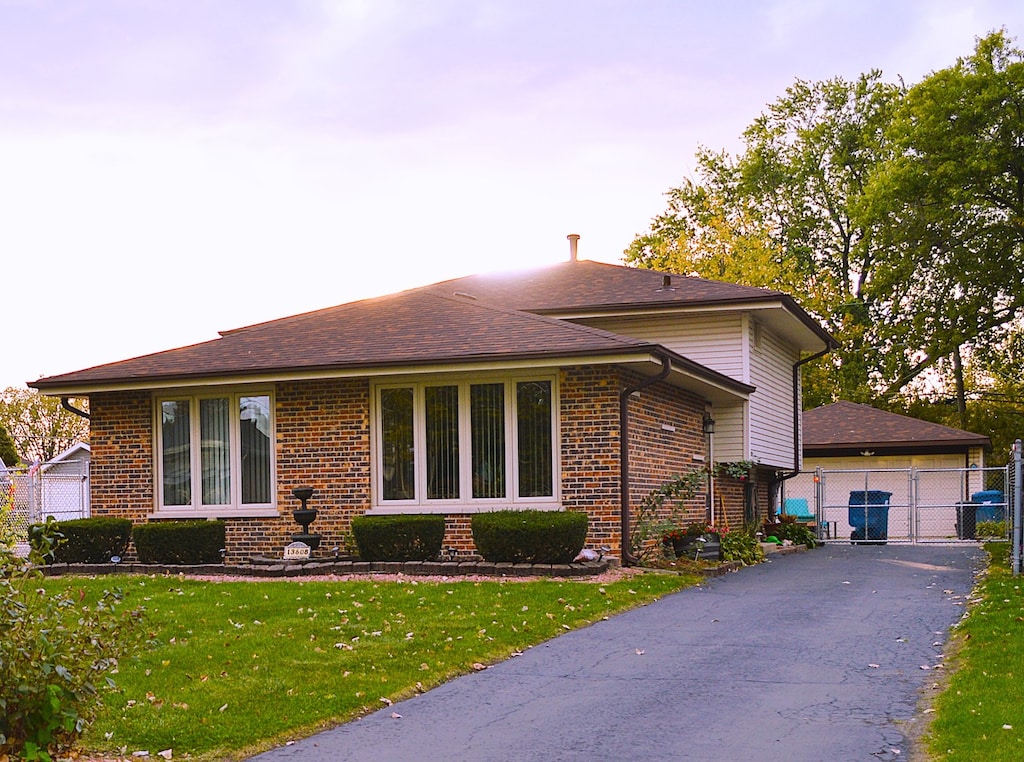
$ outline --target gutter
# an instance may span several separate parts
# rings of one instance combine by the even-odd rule
[[[776,482],[783,482],[800,474],[799,466],[801,459],[800,419],[802,414],[802,408],[799,381],[801,366],[818,359],[829,353],[834,347],[830,341],[822,351],[799,360],[793,365],[792,371],[793,412],[794,458],[795,470],[789,473],[776,474]]]
[[[660,352],[654,354],[662,363],[662,369],[657,375],[643,381],[637,385],[623,389],[620,396],[620,501],[621,537],[620,541],[622,566],[635,565],[639,560],[629,552],[630,523],[629,501],[630,483],[629,460],[629,419],[628,408],[629,398],[635,393],[666,378],[672,370],[672,362],[668,355]]]
[[[80,409],[75,407],[70,404],[70,398],[66,396],[62,396],[60,399],[61,406],[66,410],[88,420],[90,419],[90,414]]]

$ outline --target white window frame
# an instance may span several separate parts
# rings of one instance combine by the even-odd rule
[[[215,390],[184,389],[155,396],[153,409],[154,469],[154,517],[166,518],[277,517],[276,440],[276,419],[273,389],[260,387],[256,388],[234,388]],[[270,503],[243,503],[241,501],[241,427],[240,398],[267,396],[270,416]],[[225,399],[229,399],[229,431],[230,503],[214,505],[203,505],[201,484],[202,464],[200,425],[200,401],[206,399]],[[189,401],[190,431],[190,466],[192,503],[188,505],[163,506],[163,461],[162,402]]]
[[[371,390],[371,507],[368,514],[435,513],[457,514],[481,512],[509,508],[560,510],[560,413],[557,374],[528,374],[445,377],[419,377],[374,383]],[[519,497],[517,404],[517,382],[550,382],[551,393],[552,495],[539,497]],[[470,387],[475,385],[504,383],[504,395],[506,496],[497,498],[473,498],[472,493]],[[459,461],[460,497],[456,499],[427,499],[426,436],[425,388],[446,385],[459,386]],[[394,388],[413,388],[413,429],[415,490],[416,498],[409,500],[384,500],[382,444],[380,440],[381,422],[380,391]]]

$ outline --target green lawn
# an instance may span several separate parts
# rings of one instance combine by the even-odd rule
[[[947,666],[953,670],[948,685],[934,703],[934,718],[926,739],[929,752],[934,760],[983,760],[987,762],[1016,762],[1024,758],[1024,593],[1024,577],[1012,577],[1008,560],[1008,543],[994,543],[986,545],[991,557],[990,569],[975,591],[976,600],[965,620],[956,627],[953,641],[955,656]]]
[[[171,748],[175,758],[236,759],[354,717],[512,655],[539,642],[695,583],[697,578],[660,574],[644,574],[606,584],[581,581],[479,582],[354,581],[350,582],[244,581],[213,583],[173,577],[122,577],[53,579],[46,585],[72,587],[90,597],[115,584],[126,592],[127,604],[145,606],[146,621],[159,643],[154,649],[120,666],[116,691],[105,697],[105,709],[83,739],[83,746],[92,753],[123,755],[145,750],[153,756]]]

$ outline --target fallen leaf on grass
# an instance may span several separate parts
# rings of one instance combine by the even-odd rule
[[[477,671],[479,671],[487,669],[487,666],[481,663],[477,662],[472,664],[472,668]]]
[[[166,749],[157,753],[158,755],[164,759],[168,760],[172,759],[173,755],[172,749]]]

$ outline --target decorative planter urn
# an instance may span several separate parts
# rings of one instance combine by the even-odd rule
[[[305,543],[312,550],[318,549],[321,541],[321,535],[310,533],[309,526],[317,517],[318,511],[314,508],[307,508],[307,502],[314,492],[312,487],[299,487],[292,490],[292,495],[301,501],[301,508],[293,510],[293,518],[302,528],[302,532],[291,535],[293,541]]]

